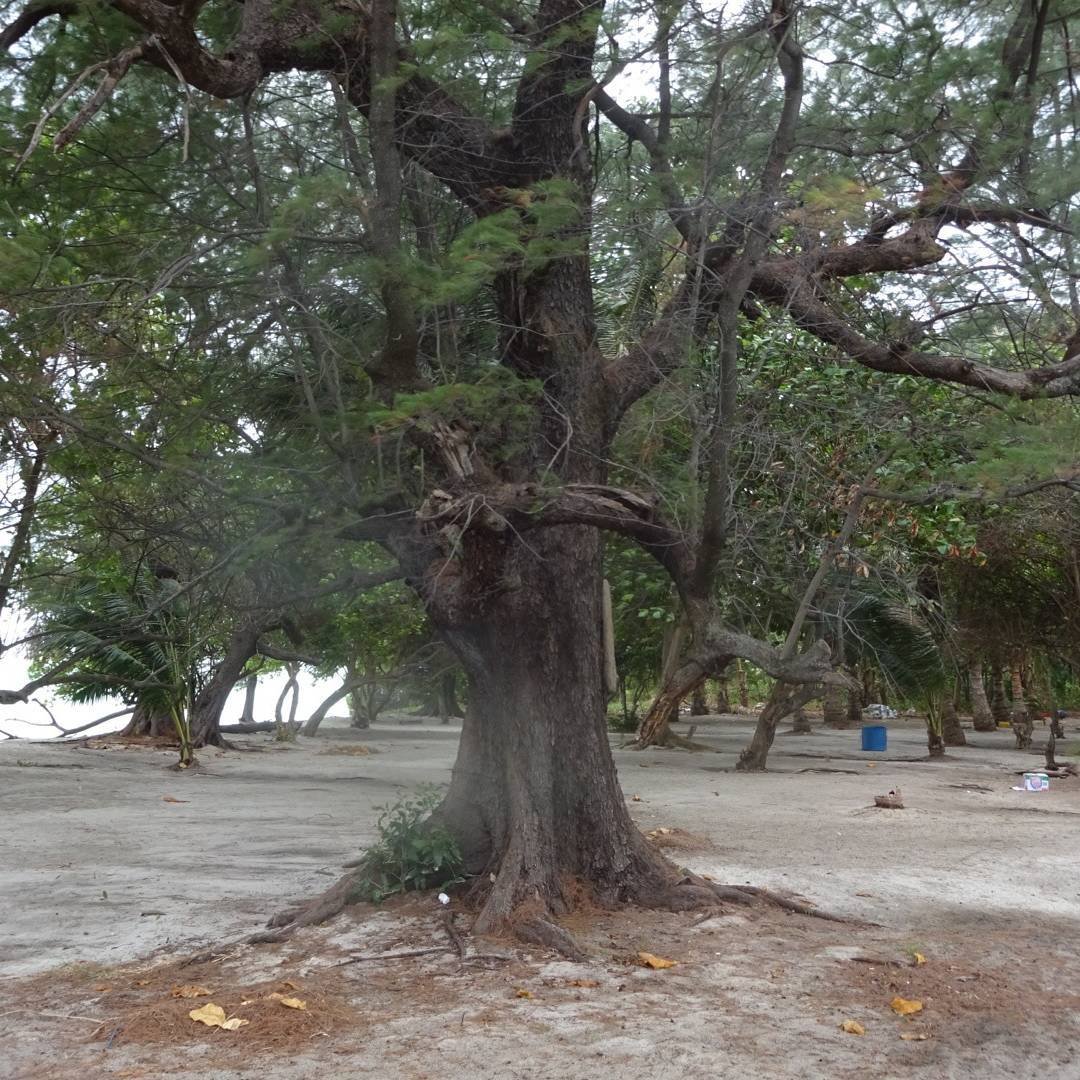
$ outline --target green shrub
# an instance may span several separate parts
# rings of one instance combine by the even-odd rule
[[[377,822],[378,840],[364,855],[355,890],[356,898],[377,903],[397,893],[447,887],[462,881],[463,861],[457,842],[450,832],[441,826],[431,824],[428,818],[441,800],[441,792],[436,787],[423,787],[414,795],[406,797],[393,804],[377,808],[381,812]]]

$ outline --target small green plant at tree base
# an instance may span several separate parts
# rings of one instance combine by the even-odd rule
[[[463,859],[457,842],[450,832],[441,826],[429,824],[428,819],[441,800],[441,792],[436,787],[425,787],[391,805],[379,807],[380,815],[377,822],[378,840],[364,855],[354,892],[357,899],[378,903],[396,893],[446,887],[463,881]]]

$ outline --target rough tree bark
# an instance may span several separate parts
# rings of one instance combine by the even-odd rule
[[[176,736],[176,729],[172,716],[167,710],[163,711],[146,702],[144,698],[140,698],[128,723],[121,733],[126,736],[142,736],[159,737]]]
[[[973,724],[974,730],[980,732],[993,731],[996,727],[983,679],[982,661],[976,657],[970,657],[968,664],[969,690],[971,699]]]
[[[1015,740],[1016,748],[1023,750],[1030,748],[1032,742],[1033,726],[1033,720],[1025,698],[1020,667],[1016,666],[1011,669],[1012,699],[1012,710],[1010,720]]]
[[[793,713],[793,725],[791,734],[798,735],[803,735],[812,734],[813,730],[809,719],[803,707],[797,707]]]
[[[844,729],[848,726],[849,719],[845,694],[841,687],[833,685],[827,685],[824,690],[822,700],[824,725],[829,728]]]
[[[960,722],[959,714],[955,700],[950,696],[944,703],[942,709],[942,739],[945,747],[952,747],[967,746],[966,737]]]
[[[990,689],[990,706],[995,725],[1005,725],[1010,723],[1011,719],[1009,706],[1005,691],[1004,674],[1002,667],[995,663],[991,668]]]

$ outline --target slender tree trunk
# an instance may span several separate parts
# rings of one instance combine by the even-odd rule
[[[1005,691],[1003,671],[1000,666],[994,665],[991,669],[991,686],[990,706],[995,725],[1008,724],[1011,718]]]
[[[30,545],[31,528],[36,507],[37,497],[43,474],[47,454],[44,446],[39,446],[28,467],[22,471],[23,497],[8,547],[0,566],[0,616],[7,608],[17,568],[26,555]]]
[[[944,703],[942,709],[942,739],[945,746],[950,747],[966,746],[966,737],[960,722],[956,701],[950,697]]]
[[[803,707],[797,707],[793,713],[793,723],[792,734],[801,735],[812,734],[812,728],[808,717]]]
[[[716,687],[716,706],[715,711],[719,714],[728,714],[732,712],[728,689],[728,676],[725,674],[715,679]]]
[[[975,731],[983,732],[995,730],[996,726],[983,680],[982,663],[977,657],[971,657],[968,664],[969,688],[972,707],[973,726]]]
[[[256,654],[257,634],[254,628],[246,626],[238,629],[232,634],[227,652],[210,679],[197,696],[193,707],[190,725],[193,746],[197,748],[209,745],[222,746],[224,742],[219,730],[222,713],[227,700],[249,659]]]
[[[773,687],[758,720],[751,742],[741,753],[736,765],[737,771],[765,771],[768,753],[773,743],[778,724],[795,709],[800,707],[821,691],[811,684],[796,685],[777,681]]]
[[[1014,667],[1011,671],[1012,694],[1013,698],[1012,705],[1011,724],[1017,749],[1029,749],[1032,742],[1033,722],[1025,700],[1021,674],[1019,667]]]
[[[946,752],[945,743],[942,734],[928,724],[928,752],[930,758],[939,758],[944,757]]]
[[[861,725],[863,717],[862,711],[863,707],[863,702],[861,694],[859,690],[848,690],[847,695],[847,727],[857,727]]]
[[[246,678],[245,691],[245,698],[241,722],[246,724],[255,722],[254,713],[254,705],[258,682],[258,678],[257,674],[251,674]]]
[[[456,688],[457,674],[454,670],[446,670],[440,675],[439,684],[439,714],[443,724],[448,724],[451,718],[459,718],[463,717],[463,712],[457,700]],[[608,688],[605,681],[605,690]]]
[[[706,689],[704,682],[694,690],[691,696],[691,707],[690,711],[692,716],[700,716],[708,714],[708,706],[706,698]]]
[[[741,659],[737,659],[735,663],[736,682],[740,706],[744,709],[748,709],[750,704],[748,683],[744,664]]]

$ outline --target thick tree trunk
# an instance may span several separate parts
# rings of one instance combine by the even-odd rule
[[[848,727],[848,714],[845,693],[842,687],[829,684],[824,689],[822,700],[824,725],[829,728],[842,729]]]
[[[792,734],[803,735],[812,734],[812,728],[808,717],[803,707],[797,707],[793,713],[793,723]]]
[[[704,680],[701,685],[694,690],[691,696],[691,705],[690,712],[692,716],[700,716],[708,714],[708,707]]]
[[[1033,722],[1025,699],[1021,673],[1019,667],[1015,667],[1011,671],[1012,694],[1013,698],[1012,705],[1011,724],[1017,749],[1029,749],[1032,742]]]
[[[780,721],[820,692],[819,688],[811,684],[795,685],[778,681],[773,687],[769,697],[760,715],[750,743],[741,753],[736,765],[737,771],[765,771],[767,756],[774,740],[776,729]]]
[[[157,709],[147,704],[144,699],[140,698],[129,722],[121,733],[126,736],[148,736],[152,737],[173,736],[177,735],[175,724],[171,713]]]
[[[190,718],[191,739],[193,747],[198,748],[210,745],[221,746],[225,743],[219,731],[221,716],[226,702],[232,690],[239,679],[248,660],[256,653],[257,635],[253,627],[241,627],[233,633],[225,656],[197,697]]]
[[[950,698],[943,704],[942,719],[942,739],[945,746],[950,747],[966,746],[966,737],[960,722],[959,716],[955,701]]]
[[[975,731],[983,732],[995,730],[996,726],[983,680],[982,663],[978,658],[972,657],[968,663],[969,689],[972,707],[973,726]]]
[[[497,875],[475,929],[489,931],[532,913],[558,913],[570,907],[568,891],[584,887],[599,904],[656,897],[672,887],[671,867],[651,849],[632,822],[619,786],[608,740],[602,679],[602,632],[598,538],[594,533],[572,527],[551,530],[533,540],[536,556],[520,555],[514,587],[495,599],[483,620],[442,629],[461,660],[469,678],[470,703],[449,790],[435,818],[456,835],[470,873]]]

